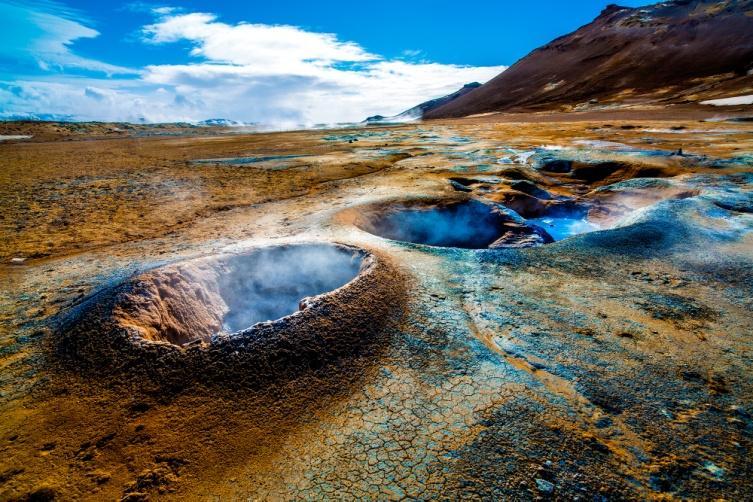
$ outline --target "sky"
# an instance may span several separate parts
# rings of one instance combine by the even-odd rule
[[[153,122],[196,121],[219,118],[283,128],[360,121],[373,114],[393,115],[424,101],[454,92],[467,82],[486,82],[535,48],[592,20],[609,2],[600,0],[476,1],[468,3],[416,0],[365,2],[321,1],[175,1],[167,3],[102,1],[0,0],[0,18],[5,19],[0,35],[0,118],[31,114],[86,120]],[[626,0],[619,4],[636,7],[647,2]]]

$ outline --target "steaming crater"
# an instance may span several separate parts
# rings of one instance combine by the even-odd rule
[[[505,205],[512,209],[525,218],[529,224],[537,225],[547,231],[554,241],[560,241],[576,235],[587,233],[603,229],[603,227],[588,218],[590,205],[586,203],[580,203],[571,199],[562,199],[552,200],[544,190],[543,195],[537,194],[541,199],[532,196],[527,193],[517,192],[522,198],[516,197],[516,193],[501,194],[506,201]],[[523,183],[514,184],[516,188]]]
[[[385,325],[399,313],[404,291],[401,277],[386,260],[364,250],[337,244],[302,244],[260,248],[241,254],[205,258],[173,264],[143,273],[92,297],[65,317],[58,331],[57,350],[64,359],[74,361],[77,369],[147,375],[158,382],[197,379],[226,382],[229,375],[251,385],[283,376],[287,378],[340,361],[372,344]]]
[[[249,254],[228,256],[208,261],[195,261],[149,272],[137,278],[132,289],[123,295],[123,299],[115,309],[115,314],[122,325],[137,332],[144,339],[183,345],[199,340],[209,341],[213,335],[243,331],[260,322],[272,321],[294,313],[306,305],[304,299],[334,290],[344,285],[357,276],[364,259],[364,253],[340,246],[322,245],[263,248]]]
[[[223,328],[229,332],[241,331],[259,322],[277,319],[293,313],[306,303],[302,299],[334,290],[344,285],[357,276],[364,259],[364,253],[337,246],[318,246],[314,247],[295,247],[264,249],[250,255],[236,257],[225,263],[226,272],[219,281],[220,293],[229,309],[223,320]]]
[[[555,242],[575,235],[600,230],[601,226],[588,219],[591,204],[551,193],[528,180],[505,180],[501,178],[487,177],[464,178],[455,177],[448,179],[456,191],[479,192],[479,196],[486,200],[496,203],[523,217],[528,224],[544,229]]]
[[[529,247],[553,242],[552,238],[543,228],[528,223],[516,213],[499,205],[474,199],[461,199],[457,200],[427,201],[411,201],[364,208],[356,218],[354,223],[363,230],[372,234],[393,240],[442,247],[477,249],[508,247]]]
[[[540,226],[546,230],[556,242],[580,234],[601,230],[603,228],[590,221],[584,216],[577,217],[563,216],[544,216],[546,217],[532,218],[528,219],[529,222]]]

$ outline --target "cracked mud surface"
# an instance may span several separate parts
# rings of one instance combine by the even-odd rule
[[[753,126],[741,123],[682,121],[622,121],[605,117],[588,121],[505,124],[474,120],[343,131],[316,131],[224,137],[123,138],[0,145],[2,223],[0,313],[0,499],[322,499],[646,499],[747,499],[753,497],[753,375],[750,371],[753,345]],[[305,242],[336,242],[370,252],[386,265],[382,275],[310,314],[314,334],[358,333],[359,337],[328,353],[306,344],[307,355],[327,353],[324,359],[278,359],[277,354],[301,354],[300,346],[263,348],[265,357],[288,362],[262,378],[220,357],[209,377],[161,379],[95,365],[93,370],[60,357],[60,320],[139,273],[263,246]],[[388,240],[359,229],[358,223],[369,210],[408,200],[440,201],[460,198],[506,205],[524,219],[570,217],[595,224],[591,231],[528,248],[460,249]],[[108,338],[114,331],[106,324],[88,333]],[[161,367],[178,374],[173,360]]]

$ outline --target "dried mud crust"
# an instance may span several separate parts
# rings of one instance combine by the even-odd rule
[[[335,290],[301,300],[300,310],[277,320],[258,323],[237,333],[208,336],[207,326],[218,328],[219,293],[210,286],[196,294],[205,296],[206,303],[188,300],[190,286],[178,284],[176,302],[188,307],[194,317],[185,320],[185,310],[169,319],[165,312],[146,312],[145,318],[139,319],[133,312],[135,295],[143,300],[143,288],[155,287],[154,278],[168,276],[179,267],[190,280],[216,272],[215,265],[228,259],[228,255],[194,260],[143,273],[91,297],[66,315],[58,324],[51,350],[64,367],[76,371],[120,379],[149,380],[153,386],[182,388],[193,383],[252,388],[269,383],[290,380],[314,371],[325,370],[329,367],[347,365],[347,361],[375,348],[384,338],[386,327],[402,315],[405,296],[403,278],[385,257],[350,246],[321,244],[278,246],[282,250],[305,246],[326,246],[357,255],[361,258],[360,271],[351,281]],[[156,316],[168,323],[180,324],[196,331],[192,341],[181,338],[166,338],[145,325]],[[242,256],[249,256],[272,248],[256,248]]]

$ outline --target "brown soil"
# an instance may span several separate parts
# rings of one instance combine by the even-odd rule
[[[544,212],[559,199],[587,205],[596,219],[611,222],[662,200],[701,204],[711,182],[688,177],[701,174],[717,179],[751,172],[749,163],[712,164],[746,157],[753,151],[753,127],[747,123],[699,122],[695,111],[670,121],[671,110],[634,110],[618,114],[494,116],[347,131],[308,131],[270,134],[64,140],[0,144],[0,409],[0,500],[267,498],[528,498],[552,496],[568,499],[582,494],[617,499],[750,498],[752,383],[750,368],[751,233],[735,230],[748,224],[744,200],[723,220],[701,210],[662,226],[649,223],[525,250],[464,250],[420,247],[387,241],[354,226],[364,209],[402,200],[458,198],[450,179],[462,178],[471,191],[460,195]],[[202,268],[203,261],[264,246],[333,241],[367,251],[382,265],[291,317],[260,327],[239,346],[207,344],[225,309],[211,286],[216,268]],[[545,146],[571,147],[598,162],[626,161],[619,151],[580,145],[582,140],[615,142],[637,149],[683,150],[684,155],[640,156],[604,177],[545,172],[528,164],[500,164],[497,157]],[[116,309],[137,277],[148,278],[145,298],[163,300],[141,308]],[[657,189],[616,192],[599,188],[626,179],[652,179]],[[196,159],[304,155],[245,164],[193,163]],[[204,284],[202,302],[188,285]],[[189,280],[171,281],[176,266]],[[682,233],[691,220],[697,233]],[[154,295],[166,283],[171,294]]]

